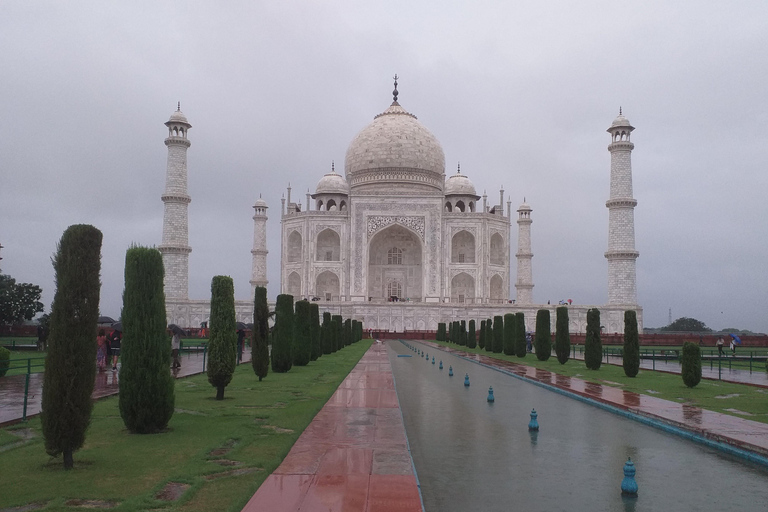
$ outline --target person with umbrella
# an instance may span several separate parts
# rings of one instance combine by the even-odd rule
[[[181,366],[179,357],[180,347],[181,343],[180,342],[181,335],[186,335],[185,331],[175,324],[171,324],[167,327],[172,331],[173,334],[171,343],[172,347],[172,369],[177,369]]]
[[[730,334],[731,337],[730,346],[732,353],[732,354],[735,358],[736,348],[736,344],[741,344],[741,340],[738,336],[734,334]]]
[[[117,322],[112,324],[113,332],[107,337],[108,347],[108,353],[112,355],[112,362],[113,364],[112,371],[116,371],[120,353],[122,333],[122,322]]]

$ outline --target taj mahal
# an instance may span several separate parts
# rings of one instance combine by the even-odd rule
[[[343,176],[334,167],[318,181],[314,193],[307,193],[304,205],[292,199],[290,184],[280,204],[280,292],[318,302],[321,310],[362,321],[365,329],[388,331],[436,330],[439,323],[473,318],[479,320],[511,312],[524,312],[527,329],[533,330],[537,309],[554,309],[557,305],[535,304],[533,290],[532,209],[525,201],[513,210],[511,198],[506,200],[502,189],[496,199],[478,195],[475,185],[460,169],[446,178],[445,159],[441,143],[415,116],[399,104],[396,75],[392,103],[355,136],[346,152]],[[634,129],[621,112],[607,130],[610,135],[610,196],[605,204],[608,210],[608,289],[606,305],[569,305],[570,332],[585,332],[587,309],[599,307],[605,333],[623,332],[624,310],[635,310],[642,333],[642,308],[637,304],[634,211],[637,202],[633,197],[630,134]],[[188,298],[188,259],[192,250],[188,238],[187,151],[191,144],[187,133],[192,126],[178,107],[167,122],[167,162],[162,241],[159,246],[165,267],[165,291],[168,322],[192,328],[209,319],[210,298],[192,299]],[[251,288],[267,285],[267,202],[260,197],[254,204]],[[253,301],[236,301],[237,321],[252,322]],[[517,225],[514,280],[511,273],[513,220]]]

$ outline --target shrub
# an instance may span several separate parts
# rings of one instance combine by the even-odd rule
[[[53,457],[63,454],[64,469],[73,468],[73,452],[82,447],[90,420],[93,402],[91,396],[93,391],[96,371],[96,333],[100,295],[100,253],[102,242],[102,233],[91,225],[73,225],[65,230],[52,261],[55,274],[56,289],[51,310],[48,348],[43,379],[41,422],[46,452]]]
[[[232,278],[228,276],[213,276],[211,288],[210,331],[208,346],[208,363],[207,374],[209,383],[217,389],[216,400],[223,400],[225,388],[231,381],[237,361],[237,344],[236,317],[234,301],[234,286]]]
[[[503,318],[503,324],[504,328],[503,333],[503,353],[506,355],[515,355],[515,350],[514,343],[516,324],[515,313],[506,313]]]
[[[332,329],[332,337],[334,349],[334,353],[344,347],[343,343],[342,334],[343,329],[342,316],[340,315],[332,315],[331,319]]]
[[[486,332],[485,325],[486,321],[481,319],[479,333],[478,346],[481,350],[485,348],[485,330]]]
[[[330,354],[333,352],[331,326],[331,312],[323,312],[323,321],[321,325],[320,336],[321,345],[322,345],[323,354]]]
[[[485,348],[488,352],[493,352],[493,323],[492,319],[487,319],[486,322]]]
[[[292,353],[294,366],[305,366],[310,362],[312,350],[311,341],[311,330],[310,303],[306,300],[300,300],[295,303],[293,339],[293,348]]]
[[[587,368],[593,370],[598,370],[602,362],[602,348],[600,334],[600,311],[596,308],[592,308],[587,311],[587,323],[585,341],[585,363]]]
[[[436,336],[436,340],[441,341],[446,341],[446,325],[443,321],[438,324],[438,327]]]
[[[267,289],[264,287],[256,287],[254,299],[254,326],[252,334],[252,365],[254,372],[258,377],[260,381],[267,376],[269,367],[269,328],[268,323],[269,313],[267,297]]]
[[[310,327],[311,349],[311,361],[317,360],[322,354],[322,349],[320,341],[319,305],[313,301],[310,305]]]
[[[520,358],[524,358],[527,352],[526,341],[526,333],[524,313],[520,312],[515,314],[516,318],[515,327],[516,327],[515,340],[515,355]]]
[[[461,320],[460,323],[460,336],[459,343],[462,347],[467,345],[467,325],[466,320]]]
[[[690,342],[685,342],[682,349],[681,364],[682,364],[681,375],[684,383],[687,387],[692,388],[696,386],[701,380],[702,373],[700,348],[697,344]]]
[[[174,412],[174,379],[169,371],[171,346],[165,329],[166,319],[165,298],[163,289],[164,269],[161,253],[155,248],[133,247],[126,252],[122,317],[124,335],[121,352],[122,364],[119,377],[119,411],[126,427],[130,432],[143,434],[159,432],[165,429]]]
[[[359,341],[358,332],[358,321],[353,319],[354,320],[351,320],[352,343]]]
[[[624,333],[623,356],[623,366],[626,377],[635,377],[638,373],[640,365],[640,355],[639,346],[638,327],[636,313],[634,310],[627,310],[624,315]]]
[[[536,356],[539,361],[547,361],[551,356],[551,326],[550,311],[546,309],[537,310],[536,323],[535,344]]]
[[[293,360],[292,355],[292,342],[294,317],[293,304],[293,296],[288,294],[279,294],[276,300],[275,324],[273,329],[271,359],[272,372],[283,373],[287,372],[291,369]]]
[[[502,353],[503,349],[503,334],[504,330],[503,321],[503,317],[499,315],[494,316],[493,323],[493,353]]]
[[[564,364],[569,360],[570,352],[569,316],[567,306],[561,306],[556,309],[556,327],[555,350],[557,358],[560,364]]]
[[[476,335],[475,320],[469,320],[469,329],[468,333],[467,344],[468,348],[474,349],[477,344],[476,339]]]
[[[10,358],[11,352],[7,348],[0,346],[0,377],[3,377],[7,372],[10,366]]]

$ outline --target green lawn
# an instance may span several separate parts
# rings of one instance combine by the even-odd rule
[[[47,510],[83,510],[65,505],[71,499],[108,501],[120,504],[113,510],[126,511],[155,509],[195,511],[240,510],[267,476],[279,465],[301,433],[370,346],[371,340],[362,340],[334,354],[326,355],[304,367],[296,367],[284,374],[271,373],[260,383],[249,364],[240,365],[225,392],[225,401],[214,401],[215,391],[204,374],[176,381],[176,411],[165,434],[134,435],[127,432],[119,415],[117,396],[96,402],[85,446],[74,454],[74,470],[64,472],[61,457],[53,459],[46,455],[38,419],[0,430],[0,472],[3,476],[3,490],[0,494],[0,509],[36,502],[48,502]],[[168,502],[154,498],[170,482],[189,485],[178,500]],[[16,440],[32,436],[23,446],[15,446]]]
[[[481,353],[488,356],[547,370],[559,374],[579,378],[587,381],[615,387],[680,403],[685,403],[718,412],[761,422],[768,423],[768,389],[752,386],[704,379],[694,388],[687,388],[683,383],[680,375],[641,369],[636,378],[630,378],[625,375],[622,367],[603,363],[600,369],[596,371],[587,369],[583,360],[570,360],[562,366],[554,355],[544,362],[538,360],[534,354],[528,354],[523,358],[491,353],[479,348],[471,349],[444,342],[435,342],[442,345],[472,353]]]
[[[10,353],[9,369],[5,376],[24,374],[26,374],[29,368],[30,373],[44,372],[44,364],[47,353],[45,352],[31,351],[19,351],[15,350]]]

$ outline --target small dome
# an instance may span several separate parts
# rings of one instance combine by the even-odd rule
[[[265,201],[260,197],[261,198],[257,199],[254,205],[254,208],[259,207],[264,208],[268,208],[266,201]]]
[[[332,170],[333,171],[323,176],[318,183],[316,188],[315,195],[320,194],[334,194],[349,195],[349,186],[346,180],[339,174]]]
[[[166,124],[185,124],[190,126],[188,121],[184,114],[180,110],[180,103],[177,110],[172,113],[169,120]]]
[[[446,181],[444,189],[445,196],[454,195],[468,195],[477,197],[475,188],[472,182],[466,175],[462,175],[459,170],[457,174],[450,176]]]
[[[631,127],[630,123],[626,117],[625,117],[621,114],[619,114],[613,122],[611,126],[614,127],[618,127],[622,126]]]
[[[532,211],[531,207],[524,201],[520,206],[518,209],[518,211]]]

